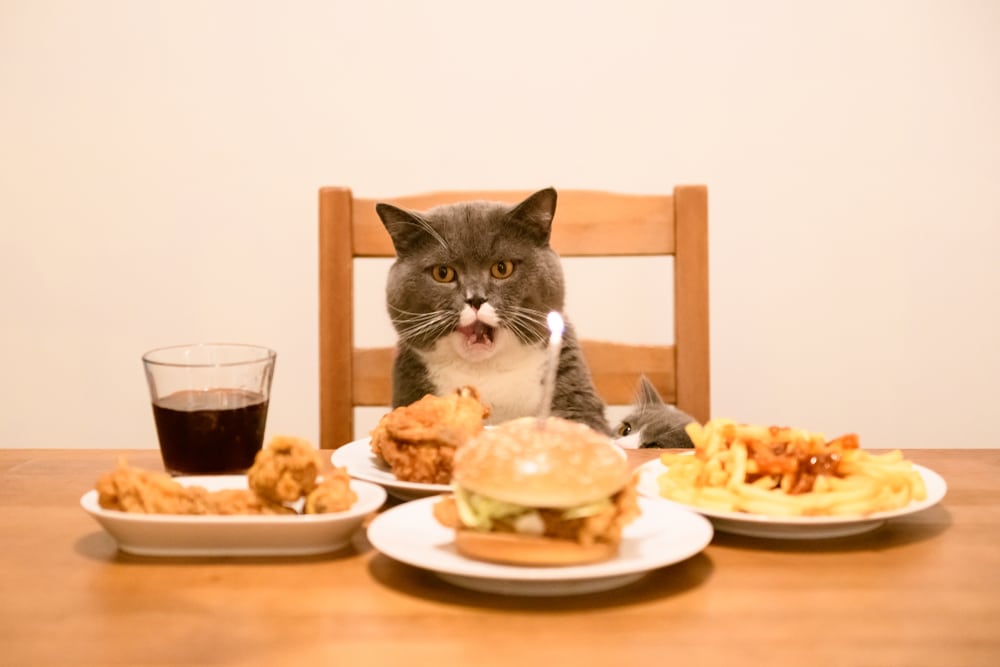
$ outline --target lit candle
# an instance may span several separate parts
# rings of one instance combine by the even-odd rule
[[[565,327],[563,319],[557,311],[551,311],[547,317],[547,323],[551,333],[547,353],[547,364],[543,384],[543,395],[539,413],[539,428],[543,427],[550,413],[554,392],[555,379],[562,345],[562,337]]]

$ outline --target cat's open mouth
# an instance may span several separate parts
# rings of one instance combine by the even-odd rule
[[[466,344],[470,346],[477,345],[491,346],[494,340],[494,327],[487,325],[478,320],[469,325],[457,327],[456,331],[465,337]]]

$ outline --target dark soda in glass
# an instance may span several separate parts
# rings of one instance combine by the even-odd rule
[[[170,474],[217,474],[244,473],[252,464],[262,445],[268,407],[268,402],[262,394],[239,389],[209,389],[205,390],[184,390],[164,396],[153,403],[153,410],[164,466]]]

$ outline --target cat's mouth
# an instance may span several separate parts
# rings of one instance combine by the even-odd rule
[[[494,328],[478,320],[469,325],[457,327],[456,331],[465,337],[465,341],[468,346],[482,345],[487,347],[493,345],[495,330]]]

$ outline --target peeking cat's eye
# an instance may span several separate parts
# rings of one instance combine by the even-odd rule
[[[632,430],[631,425],[627,422],[623,422],[618,428],[616,433],[620,436],[626,436],[630,434]]]
[[[507,260],[500,260],[491,265],[491,274],[494,278],[503,279],[510,277],[514,270],[514,262]]]
[[[431,268],[431,274],[435,281],[442,283],[449,283],[454,281],[456,276],[454,269],[452,267],[445,265],[437,265]]]

